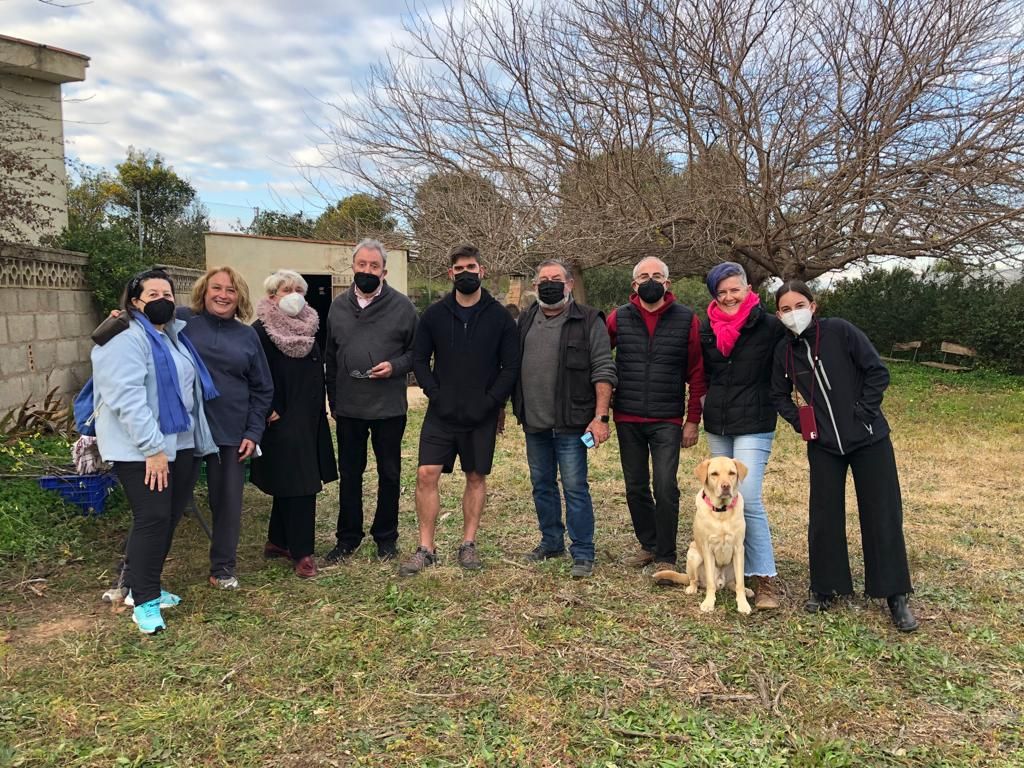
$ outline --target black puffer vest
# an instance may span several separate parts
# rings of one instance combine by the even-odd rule
[[[778,341],[784,337],[785,329],[775,316],[765,312],[761,306],[754,306],[729,357],[725,357],[717,348],[715,335],[706,319],[699,328],[705,372],[709,386],[705,401],[703,415],[705,431],[715,434],[731,436],[774,432],[777,415],[770,396],[771,370],[774,351]]]
[[[567,316],[560,335],[559,366],[555,395],[557,406],[555,431],[576,431],[584,429],[594,417],[596,405],[596,390],[591,378],[590,330],[595,323],[604,323],[604,314],[594,308],[573,302],[566,308]],[[519,320],[520,341],[520,357],[524,352],[527,335],[539,310],[539,305],[535,303]],[[517,379],[513,397],[513,412],[522,424],[526,427],[524,402],[521,379]],[[520,375],[529,375],[528,371],[523,370]]]
[[[674,302],[660,315],[653,338],[648,335],[645,322],[638,308],[632,304],[623,305],[616,310],[616,335],[618,384],[615,394],[614,406],[617,411],[634,416],[661,419],[681,418],[685,415],[689,333],[694,315],[690,309]]]

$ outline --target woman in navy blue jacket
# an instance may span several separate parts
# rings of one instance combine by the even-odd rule
[[[902,526],[901,491],[888,423],[880,407],[889,381],[889,373],[865,334],[841,318],[817,319],[813,295],[801,280],[789,280],[776,291],[777,315],[790,333],[775,348],[772,375],[772,399],[780,415],[807,439],[810,484],[808,540],[811,594],[804,608],[809,612],[825,611],[838,596],[853,594],[845,527],[845,490],[847,471],[852,471],[858,504],[865,568],[865,594],[872,598],[886,598],[894,623],[900,631],[912,632],[919,626],[906,601],[912,589]]]

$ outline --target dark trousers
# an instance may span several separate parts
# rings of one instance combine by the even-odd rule
[[[291,497],[273,497],[272,509],[269,523],[268,540],[277,546],[289,550],[293,559],[297,560],[314,553],[316,495]]]
[[[245,476],[245,464],[238,461],[238,446],[219,446],[219,453],[206,457],[207,481],[212,519],[212,537],[210,551],[210,576],[226,577],[235,575],[237,551],[241,527],[242,495]]]
[[[370,420],[342,417],[337,420],[338,461],[340,481],[339,498],[339,512],[336,536],[339,545],[353,549],[359,545],[365,534],[363,528],[363,477],[367,464],[367,439],[371,442],[377,466],[378,486],[376,509],[370,533],[377,545],[393,545],[398,539],[398,511],[401,476],[401,443],[407,420],[405,415],[386,419]]]
[[[186,506],[190,501],[198,474],[199,459],[188,452],[169,463],[169,485],[162,491],[151,490],[145,482],[145,462],[115,462],[114,470],[124,490],[133,514],[133,521],[126,545],[126,567],[125,582],[131,589],[137,606],[160,597],[162,569],[173,540],[173,534]]]
[[[653,553],[657,562],[675,563],[677,557],[676,544],[678,526],[680,494],[677,479],[681,443],[682,429],[680,425],[665,422],[649,423],[616,422],[616,429],[625,484],[627,502],[636,536],[642,548]],[[653,499],[652,494],[651,473],[653,467]]]
[[[810,491],[808,541],[811,590],[826,595],[851,594],[853,590],[846,536],[845,489],[848,469],[852,471],[858,506],[865,570],[865,592],[868,597],[879,598],[912,591],[902,524],[902,506],[900,484],[891,440],[887,438],[843,456],[824,451],[813,442],[806,444],[810,470]]]

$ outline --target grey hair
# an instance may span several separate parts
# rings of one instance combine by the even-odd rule
[[[353,261],[360,250],[364,249],[377,250],[380,254],[382,258],[384,267],[386,267],[387,261],[387,249],[380,241],[372,238],[363,238],[355,247],[352,254]]]
[[[293,287],[300,288],[304,295],[308,289],[308,283],[299,273],[293,270],[285,269],[281,269],[276,271],[265,279],[263,286],[266,294],[269,296],[275,295],[280,288],[286,285],[292,285]]]
[[[635,281],[639,273],[639,269],[640,265],[649,260],[654,260],[660,265],[660,269],[667,280],[669,276],[669,268],[667,264],[659,258],[651,256],[652,257],[646,257],[640,260],[634,267],[632,273],[633,278]]]
[[[551,266],[555,266],[560,267],[567,282],[573,279],[569,267],[561,260],[552,258],[544,260],[537,265],[535,272],[535,278],[534,282],[536,282],[540,272],[544,267]]]

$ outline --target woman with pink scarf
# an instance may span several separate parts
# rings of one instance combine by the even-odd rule
[[[774,439],[776,412],[770,398],[771,369],[774,349],[786,331],[776,317],[761,306],[758,295],[750,289],[743,266],[733,262],[724,262],[711,269],[706,282],[713,300],[708,307],[708,319],[702,323],[700,331],[704,368],[708,386],[703,412],[704,426],[712,456],[728,456],[742,461],[750,471],[739,487],[744,500],[745,534],[745,572],[755,593],[754,606],[758,609],[774,609],[780,606],[773,580],[777,574],[770,530],[762,499],[762,482]]]
[[[320,317],[304,300],[308,285],[301,275],[291,270],[279,270],[266,279],[264,286],[267,295],[256,307],[257,321],[253,325],[261,341],[274,384],[274,396],[258,455],[252,460],[251,481],[273,499],[267,542],[264,547],[265,558],[291,558],[298,577],[309,578],[318,573],[314,552],[316,497],[325,483],[336,480],[338,476],[327,418],[323,353],[315,341]]]

